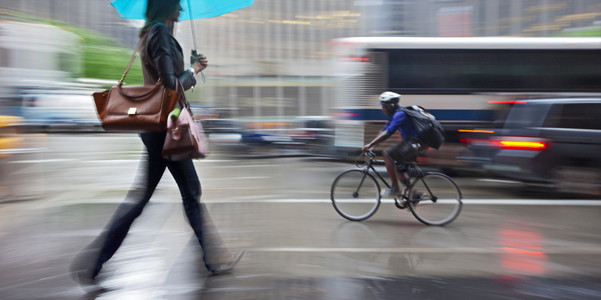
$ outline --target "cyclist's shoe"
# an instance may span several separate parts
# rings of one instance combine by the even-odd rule
[[[404,209],[408,207],[408,202],[404,199],[401,197],[395,199],[395,206],[400,209]]]
[[[393,187],[389,188],[388,188],[381,191],[380,196],[384,198],[399,198],[401,195],[400,191],[398,191]]]

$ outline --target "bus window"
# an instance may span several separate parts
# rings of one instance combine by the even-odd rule
[[[601,65],[601,50],[573,50],[569,52],[562,50],[537,50],[483,49],[396,49],[388,51],[388,87],[393,87],[403,92],[408,93],[424,90],[459,92],[471,91],[476,92],[538,91],[555,92],[601,92],[601,75],[596,66]]]

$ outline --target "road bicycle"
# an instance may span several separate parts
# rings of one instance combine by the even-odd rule
[[[397,168],[405,169],[410,178],[410,182],[401,195],[394,198],[394,203],[397,208],[404,209],[408,207],[413,215],[424,224],[440,226],[448,224],[457,218],[462,208],[462,194],[457,184],[448,176],[442,173],[433,171],[422,171],[415,162],[397,163]],[[375,159],[376,155],[373,151],[369,150],[363,153],[368,159],[363,162],[358,158],[355,163],[357,168],[344,171],[336,177],[331,187],[331,200],[336,211],[343,217],[352,221],[361,221],[369,218],[378,210],[381,200],[381,189],[377,177],[388,189],[392,186],[376,170],[374,166],[383,162]]]

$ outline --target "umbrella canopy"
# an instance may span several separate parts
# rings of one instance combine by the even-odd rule
[[[179,21],[195,19],[216,17],[230,12],[250,6],[254,0],[181,0],[180,4],[183,9],[180,14]],[[113,0],[111,4],[113,5],[121,17],[129,19],[139,19],[144,20],[146,11],[147,1],[145,0]]]

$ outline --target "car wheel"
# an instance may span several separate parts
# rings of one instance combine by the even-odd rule
[[[553,181],[555,188],[558,192],[581,194],[595,196],[601,196],[601,172],[599,169],[587,167],[560,166],[554,168],[552,172]]]

